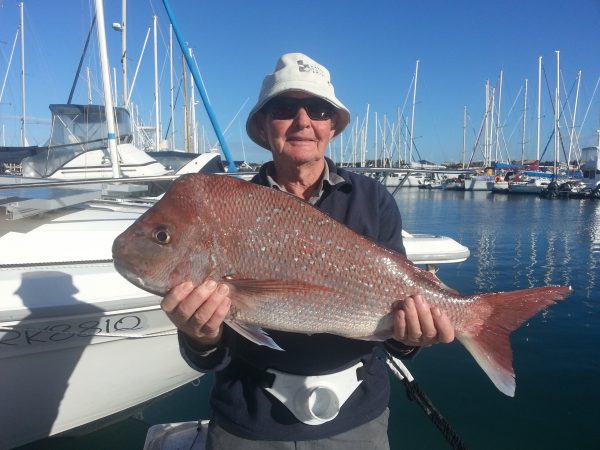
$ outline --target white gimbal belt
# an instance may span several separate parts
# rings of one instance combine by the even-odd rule
[[[267,368],[266,372],[274,377],[272,385],[264,389],[281,401],[294,415],[300,421],[309,425],[319,425],[334,419],[338,414],[343,405],[362,382],[362,377],[358,375],[359,369],[364,366],[363,362],[359,362],[353,366],[336,373],[316,376],[304,376],[291,374]]]

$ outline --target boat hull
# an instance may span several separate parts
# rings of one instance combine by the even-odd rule
[[[147,402],[200,376],[188,366],[180,355],[175,328],[160,308],[160,298],[137,288],[117,273],[111,259],[111,247],[113,239],[136,219],[144,208],[117,211],[106,208],[94,208],[87,204],[76,208],[49,212],[19,220],[0,220],[0,354],[0,424],[0,448],[11,448],[103,419]]]
[[[177,388],[199,377],[199,373],[191,369],[180,356],[176,334],[132,338],[97,336],[98,330],[110,330],[106,335],[137,334],[173,330],[162,311],[157,307],[150,310],[113,311],[109,313],[75,315],[37,320],[24,320],[2,333],[2,348],[0,352],[0,396],[4,407],[0,411],[0,422],[3,430],[0,436],[0,448],[10,448],[60,433],[107,418],[140,405]]]

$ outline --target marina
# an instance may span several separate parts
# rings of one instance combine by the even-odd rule
[[[600,400],[597,381],[600,377],[600,332],[597,326],[600,319],[600,203],[586,200],[550,201],[533,196],[494,196],[481,192],[448,192],[407,189],[395,194],[407,229],[417,229],[427,234],[452,236],[472,250],[470,257],[462,263],[441,265],[438,275],[443,282],[463,293],[499,291],[553,284],[571,285],[575,291],[568,299],[538,315],[512,335],[517,387],[516,398],[507,398],[498,393],[459,344],[439,345],[425,350],[407,365],[420,385],[469,448],[502,449],[506,448],[595,449],[600,441],[600,435],[596,426],[595,404]],[[206,399],[212,382],[209,375],[137,411],[129,418],[100,430],[75,437],[56,437],[25,446],[23,450],[95,448],[142,448],[148,427],[159,423],[191,421],[210,417]],[[407,400],[403,385],[394,379],[389,432],[393,448],[448,448],[443,439],[417,405]]]
[[[197,373],[181,357],[176,328],[159,306],[162,298],[132,285],[114,269],[113,240],[162,197],[173,181],[184,174],[203,173],[249,180],[271,155],[255,136],[249,145],[242,128],[247,103],[264,65],[262,29],[248,34],[248,49],[243,36],[229,42],[213,24],[198,26],[199,10],[183,11],[181,4],[144,5],[140,0],[121,1],[121,10],[100,0],[64,12],[70,26],[54,34],[77,34],[69,48],[83,49],[67,101],[65,94],[76,65],[61,42],[49,68],[68,67],[69,77],[63,71],[58,96],[44,85],[40,53],[52,52],[45,46],[25,72],[26,31],[47,28],[24,14],[30,9],[56,14],[59,8],[27,2],[9,6],[20,14],[11,50],[6,36],[0,29],[0,51],[2,83],[0,94],[0,449],[41,450],[115,449],[168,450],[151,439],[164,430],[174,435],[177,424],[193,439],[197,424],[212,417],[208,401],[214,374]],[[556,41],[537,56],[537,108],[528,107],[528,79],[514,81],[501,68],[495,82],[478,70],[469,87],[486,84],[484,100],[455,85],[462,98],[448,111],[443,100],[456,94],[447,90],[452,71],[448,61],[436,71],[419,57],[414,67],[380,69],[392,50],[387,48],[374,63],[359,50],[351,67],[343,66],[349,58],[305,40],[307,50],[334,61],[336,91],[351,107],[350,126],[327,146],[326,155],[347,170],[374,178],[392,194],[402,215],[402,234],[408,260],[436,275],[443,284],[465,296],[557,285],[573,288],[571,296],[533,316],[510,336],[517,385],[514,399],[499,393],[459,341],[425,348],[406,364],[422,390],[448,422],[445,439],[426,414],[421,403],[390,370],[392,389],[388,434],[391,449],[447,449],[453,435],[471,449],[539,448],[592,450],[600,447],[596,406],[600,399],[600,159],[600,143],[597,65],[592,65],[591,77],[572,76],[573,58],[593,61],[572,47],[562,53]],[[317,123],[333,117],[314,118],[315,104],[293,95],[289,104]],[[270,37],[281,46],[299,46],[284,27]],[[232,29],[245,30],[228,2],[225,13]],[[432,96],[431,73],[444,74],[441,93]],[[456,111],[463,119],[462,138],[448,124]],[[235,5],[236,15],[250,17],[256,12],[247,5]],[[142,62],[150,34],[153,38],[153,61]],[[361,90],[390,109],[380,115]],[[33,118],[27,99],[40,117],[40,101],[50,119]],[[260,29],[284,25],[277,14]],[[265,109],[271,120],[290,120],[284,108],[278,117]],[[397,90],[398,84],[407,89],[403,106]],[[211,23],[222,6],[206,5],[211,11]],[[20,45],[20,72],[12,65]],[[297,16],[312,24],[314,18],[298,11]],[[347,111],[336,104],[337,121]],[[303,61],[293,61],[294,68],[303,73]],[[341,76],[356,77],[360,76],[344,86]],[[331,26],[340,36],[348,30]],[[436,114],[446,114],[440,127]],[[198,38],[204,48],[192,48]],[[369,66],[380,67],[374,77]]]

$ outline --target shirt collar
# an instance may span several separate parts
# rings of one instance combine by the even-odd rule
[[[323,173],[317,189],[308,201],[309,203],[314,205],[323,195],[325,188],[325,183],[331,186],[345,182],[344,178],[343,178],[330,168],[329,164],[326,163],[326,169]],[[266,176],[269,186],[285,192],[287,192],[285,188],[277,183],[274,178],[274,163],[271,161],[266,164]]]

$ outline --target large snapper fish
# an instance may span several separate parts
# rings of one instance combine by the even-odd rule
[[[280,349],[261,328],[310,334],[331,333],[351,338],[382,341],[391,337],[393,332],[392,310],[395,303],[409,296],[419,294],[445,312],[455,327],[455,334],[501,392],[514,397],[515,383],[509,334],[544,307],[564,298],[572,291],[569,287],[552,286],[508,292],[462,296],[446,287],[430,273],[415,266],[402,255],[384,248],[354,232],[317,209],[293,196],[231,177],[195,174],[180,177],[162,198],[114,241],[113,254],[116,269],[127,279],[138,287],[161,296],[178,284],[188,280],[198,285],[208,278],[227,284],[230,290],[231,306],[226,322],[237,331],[257,343]]]

